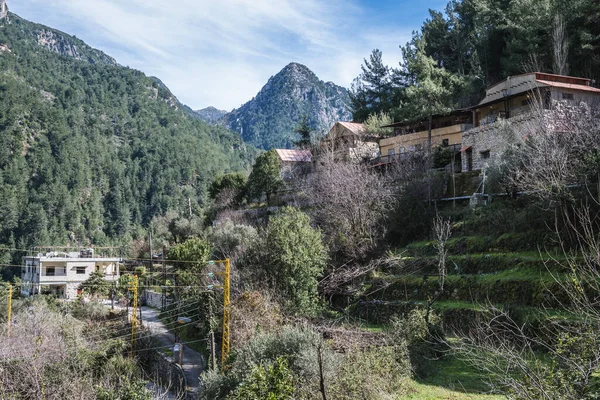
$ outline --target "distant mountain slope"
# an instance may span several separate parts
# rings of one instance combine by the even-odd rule
[[[216,124],[223,121],[224,116],[229,113],[227,111],[221,110],[211,106],[205,108],[200,110],[196,110],[195,112],[202,120],[211,124]]]
[[[231,129],[240,133],[246,142],[263,149],[291,147],[295,137],[294,130],[302,116],[306,115],[312,127],[319,131],[325,131],[337,120],[351,120],[351,114],[349,110],[350,98],[347,90],[330,82],[323,82],[309,69],[305,66],[297,63],[290,63],[277,74],[269,79],[267,83],[253,99],[225,116],[225,123]]]
[[[8,13],[0,22],[0,155],[0,243],[25,248],[32,245],[87,244],[115,243],[136,236],[140,226],[147,224],[152,218],[169,210],[185,215],[189,213],[189,202],[193,214],[200,215],[205,202],[206,187],[216,175],[225,171],[237,171],[248,168],[257,151],[245,144],[239,136],[223,127],[211,126],[191,116],[193,112],[179,102],[164,85],[138,71],[120,66],[110,57],[73,37]],[[0,251],[0,258],[7,256]]]

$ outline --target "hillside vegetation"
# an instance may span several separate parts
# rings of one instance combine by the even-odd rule
[[[116,65],[111,58],[68,35],[27,21],[9,13],[9,19],[0,20],[0,92],[0,139],[3,145],[0,151],[0,241],[12,247],[24,248],[35,245],[126,243],[154,217],[173,210],[176,214],[200,215],[206,204],[205,188],[217,173],[245,170],[256,153],[235,134],[222,127],[210,126],[189,115],[167,88],[138,71]],[[57,40],[58,45],[47,46],[41,38],[42,33]],[[3,260],[11,260],[8,253]]]

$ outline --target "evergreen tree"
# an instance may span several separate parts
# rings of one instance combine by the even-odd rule
[[[300,120],[294,131],[296,133],[300,136],[300,140],[293,141],[294,146],[301,149],[305,149],[310,147],[312,143],[312,136],[313,130],[308,121],[308,117],[305,115],[303,115]]]
[[[390,110],[392,106],[390,103],[393,90],[389,67],[384,64],[382,58],[382,52],[378,49],[374,49],[371,54],[368,60],[364,58],[364,63],[361,67],[362,72],[359,76],[357,81],[353,84],[351,92],[351,98],[353,110],[353,117],[355,121],[364,121],[371,114]]]
[[[415,37],[412,42],[403,47],[403,55],[404,63],[402,72],[411,84],[406,91],[407,100],[403,111],[408,119],[417,119],[428,118],[428,141],[427,152],[431,154],[431,127],[433,115],[447,113],[452,109],[452,99],[453,89],[459,85],[458,78],[443,68],[439,67],[433,58],[425,54],[425,41],[419,37]]]
[[[309,216],[292,207],[285,207],[278,216],[271,218],[268,224],[264,246],[264,264],[272,278],[272,286],[288,300],[290,309],[304,313],[311,313],[316,305],[317,297],[317,279],[323,272],[327,258],[327,252],[322,240],[320,231],[311,226]]]
[[[269,202],[271,195],[275,193],[283,184],[280,174],[280,160],[275,150],[269,150],[259,156],[256,160],[251,173],[248,179],[247,186],[247,194],[252,198],[258,198],[262,196],[262,194],[266,194],[267,198],[267,202]]]

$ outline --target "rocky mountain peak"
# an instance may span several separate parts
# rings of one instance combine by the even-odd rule
[[[6,0],[0,0],[0,19],[1,19],[5,18],[8,14],[8,9],[6,4]]]
[[[218,109],[212,106],[210,106],[203,109],[194,111],[200,119],[211,124],[216,124],[220,122],[227,113],[227,111]]]
[[[335,121],[342,120],[349,120],[351,116],[349,109],[350,100],[348,92],[345,88],[321,81],[309,68],[293,61],[287,65],[280,71],[269,79],[265,85],[253,99],[225,116],[224,121],[229,128],[240,133],[246,141],[258,147],[266,149],[275,148],[290,148],[296,138],[294,130],[301,118],[306,117],[315,131],[326,132]]]

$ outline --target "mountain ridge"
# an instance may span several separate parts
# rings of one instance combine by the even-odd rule
[[[180,218],[200,219],[207,204],[207,186],[218,174],[248,169],[257,152],[235,133],[219,126],[211,126],[199,120],[189,108],[181,103],[159,79],[146,76],[142,72],[119,65],[109,56],[70,35],[24,19],[10,11],[0,24],[0,143],[0,230],[0,242],[21,248],[50,243],[57,245],[109,245],[131,240],[156,217],[172,212]],[[0,253],[2,262],[19,261],[20,255]]]
[[[349,91],[344,88],[330,81],[326,82],[320,80],[314,72],[304,65],[296,62],[291,62],[276,74],[271,76],[266,83],[254,97],[243,105],[220,117],[208,121],[211,116],[200,116],[211,124],[223,124],[230,129],[239,133],[246,142],[263,149],[269,149],[278,147],[291,148],[296,137],[294,130],[301,119],[306,117],[310,126],[316,131],[321,133],[326,132],[333,123],[339,120],[351,120]]]
[[[271,76],[267,82],[254,98],[225,116],[225,125],[230,129],[239,133],[246,142],[260,148],[267,149],[278,147],[291,148],[296,137],[294,130],[301,119],[305,116],[313,129],[319,132],[326,132],[335,121],[352,119],[349,110],[350,100],[348,90],[331,82],[324,82],[318,78],[314,72],[304,65],[296,62],[291,62],[275,75]]]

